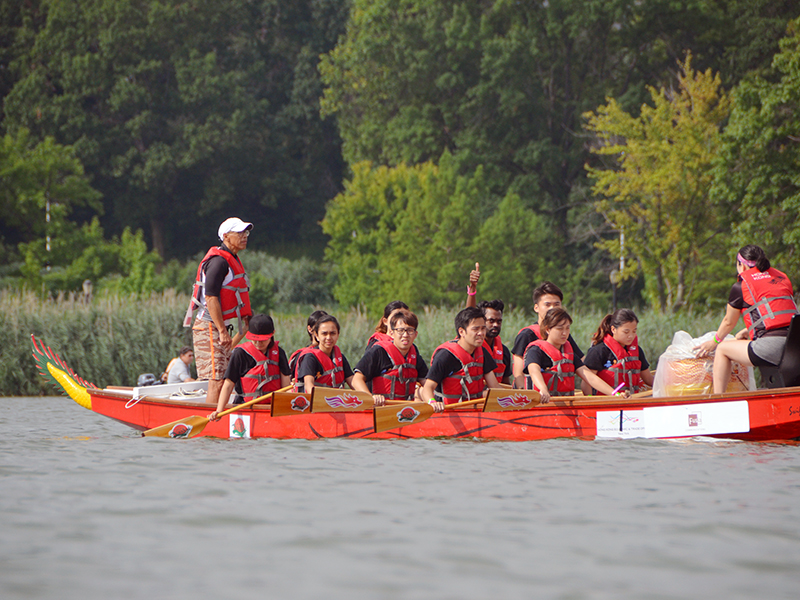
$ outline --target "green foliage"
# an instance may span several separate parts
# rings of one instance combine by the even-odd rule
[[[187,295],[180,295],[170,292],[145,298],[121,295],[106,295],[87,303],[75,295],[61,295],[49,300],[42,300],[33,293],[0,292],[0,325],[7,334],[0,348],[0,395],[54,395],[53,389],[38,374],[31,356],[30,335],[34,334],[57,352],[81,375],[96,385],[134,385],[139,374],[145,372],[160,373],[183,345],[191,345],[191,330],[182,326],[182,318],[189,300]]]
[[[44,301],[32,293],[0,292],[0,327],[8,334],[0,348],[0,396],[39,395],[55,395],[52,387],[39,376],[31,357],[30,333],[34,334],[55,351],[81,376],[98,385],[134,385],[139,374],[149,372],[158,374],[183,345],[191,345],[191,330],[180,325],[189,299],[188,295],[169,292],[146,298],[111,295],[96,298],[88,304],[71,295],[63,295]],[[636,312],[639,318],[639,339],[653,367],[677,330],[685,330],[695,337],[715,329],[723,312],[663,314],[649,310]],[[359,309],[342,310],[326,305],[325,310],[336,315],[342,326],[339,345],[353,366],[361,357],[376,320]],[[415,311],[420,319],[419,336],[416,343],[427,362],[434,348],[454,335],[453,321],[458,308],[426,307]],[[305,325],[308,314],[297,307],[295,311],[273,314],[276,326],[276,338],[288,353],[307,344]],[[566,297],[574,322],[573,335],[579,346],[585,350],[604,313],[576,309]],[[531,315],[521,310],[507,310],[504,315],[502,339],[511,346],[518,330],[534,321]]]
[[[778,75],[774,83],[760,76],[745,81],[733,92],[733,109],[723,137],[723,142],[715,171],[716,179],[713,194],[718,201],[739,208],[729,216],[735,234],[731,249],[752,242],[764,247],[774,264],[786,270],[792,280],[800,278],[800,270],[797,266],[800,243],[800,91],[800,18],[791,23],[786,36],[780,43],[781,52],[774,57],[773,66]]]
[[[305,257],[295,260],[272,256],[264,252],[249,250],[241,256],[251,280],[251,301],[255,310],[256,306],[261,306],[261,312],[265,312],[265,308],[285,310],[287,306],[297,304],[313,306],[332,303],[333,297],[331,290],[333,277],[329,266]]]
[[[719,144],[721,125],[728,114],[728,99],[720,87],[719,75],[693,71],[689,56],[681,66],[678,91],[650,89],[653,106],[643,105],[639,118],[627,114],[613,98],[594,113],[587,113],[587,129],[597,135],[598,143],[592,152],[613,158],[610,168],[587,168],[595,182],[593,190],[600,198],[596,207],[614,228],[625,233],[625,250],[635,256],[636,262],[628,261],[623,278],[631,275],[637,267],[644,273],[648,299],[657,307],[675,309],[696,299],[692,285],[696,279],[705,279],[697,270],[711,258],[720,256],[717,240],[721,231],[719,209],[706,201],[712,182],[711,166]],[[616,237],[601,244],[614,256],[620,256],[620,240]]]
[[[413,167],[405,166],[372,168],[368,162],[355,164],[353,178],[345,184],[345,191],[330,202],[322,227],[331,239],[325,256],[336,266],[338,278],[334,293],[340,304],[364,304],[377,315],[389,301],[399,299],[416,306],[462,302],[468,274],[475,262],[480,262],[482,272],[481,297],[500,297],[511,306],[529,304],[531,290],[550,264],[544,258],[552,238],[542,218],[526,207],[515,194],[508,194],[489,218],[493,201],[481,168],[469,177],[459,176],[452,157],[446,151],[438,166],[428,162]]]
[[[263,245],[293,242],[300,247],[313,248],[319,233],[316,224],[324,202],[337,193],[341,169],[338,141],[332,123],[322,123],[317,110],[321,90],[316,67],[319,54],[330,49],[343,26],[349,4],[336,0],[230,0],[190,3],[179,0],[43,0],[10,15],[19,43],[13,46],[13,87],[4,99],[4,128],[12,132],[26,126],[38,138],[53,136],[61,143],[72,144],[105,199],[105,229],[119,236],[125,227],[147,231],[148,241],[162,256],[189,255],[207,243],[188,231],[213,231],[221,220],[237,213],[271,234],[257,241]]]
[[[40,142],[31,136],[29,130],[22,128],[15,135],[7,134],[0,138],[0,177],[3,183],[0,187],[0,217],[7,240],[12,243],[26,242],[47,236],[57,237],[75,225],[67,219],[76,208],[87,207],[100,211],[99,193],[91,187],[80,161],[76,158],[74,149],[57,144],[51,136]]]
[[[785,1],[736,0],[725,5],[708,0],[551,0],[547,2],[398,0],[383,1],[355,0],[345,36],[321,61],[320,70],[326,87],[321,104],[323,114],[336,116],[343,142],[344,157],[351,166],[363,161],[390,166],[435,160],[448,149],[464,175],[483,165],[488,186],[500,197],[510,191],[519,195],[524,204],[547,216],[563,244],[570,244],[569,213],[576,205],[573,190],[583,182],[588,151],[575,132],[581,129],[581,114],[598,106],[606,96],[617,98],[624,110],[636,109],[647,97],[646,85],[658,86],[673,82],[675,61],[691,49],[699,64],[718,71],[736,63],[729,81],[737,81],[747,68],[761,67],[773,41],[775,24],[797,14],[798,8]],[[754,43],[752,25],[762,37]]]
[[[551,272],[556,260],[547,250],[550,236],[545,220],[524,205],[518,195],[510,193],[500,203],[497,209],[481,226],[473,247],[473,253],[481,266],[480,297],[486,299],[501,298],[509,308],[515,306],[526,307],[531,305],[531,291]],[[459,273],[460,281],[464,279],[463,273]]]
[[[148,251],[141,230],[134,233],[127,228],[123,231],[121,238],[106,239],[96,217],[92,222],[72,231],[65,231],[53,240],[51,251],[47,252],[45,240],[39,239],[27,244],[19,244],[26,262],[21,268],[23,286],[33,290],[43,289],[51,293],[79,290],[86,279],[93,282],[95,291],[101,292],[105,290],[122,294],[148,295],[156,289],[155,269],[162,261],[154,251]]]

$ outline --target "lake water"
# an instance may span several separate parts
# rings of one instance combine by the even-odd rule
[[[134,430],[83,409],[67,398],[0,398],[0,598],[143,598],[291,598],[482,599],[797,598],[800,593],[800,446],[699,441],[599,441],[561,440],[515,443],[432,440],[177,440],[140,437]]]

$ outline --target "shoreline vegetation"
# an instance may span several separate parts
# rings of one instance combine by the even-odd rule
[[[48,396],[57,394],[54,388],[39,375],[31,355],[31,333],[40,339],[82,377],[96,385],[134,385],[140,373],[153,373],[157,378],[182,346],[191,344],[191,330],[181,326],[189,298],[188,294],[168,290],[145,298],[112,294],[96,297],[87,303],[79,294],[61,294],[52,299],[43,300],[34,292],[0,291],[0,327],[4,333],[0,350],[0,396]],[[307,344],[306,321],[311,311],[320,308],[336,316],[342,328],[339,346],[353,366],[360,359],[377,321],[362,307],[315,306],[294,304],[269,311],[275,321],[278,342],[288,353]],[[722,315],[716,312],[664,313],[650,309],[635,309],[639,320],[639,341],[652,368],[656,367],[659,357],[670,343],[675,332],[681,329],[696,337],[715,329]],[[411,307],[421,320],[416,344],[428,362],[434,347],[454,337],[453,318],[463,305],[453,307]],[[584,352],[588,349],[591,337],[605,313],[597,310],[582,310],[569,304],[568,297],[566,305],[574,320],[573,337]],[[501,338],[510,348],[518,331],[534,321],[532,307],[526,310],[516,309],[505,312]]]

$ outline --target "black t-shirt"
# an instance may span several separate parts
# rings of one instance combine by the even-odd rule
[[[454,373],[462,369],[462,365],[459,359],[455,357],[452,353],[441,348],[434,356],[426,378],[437,383],[437,391],[441,391],[441,382]],[[483,371],[484,375],[494,370],[497,366],[496,362],[486,348],[482,346],[483,356]]]
[[[526,352],[524,358],[524,374],[528,377],[528,366],[533,363],[535,363],[539,365],[542,371],[549,369],[553,367],[553,361],[542,349],[537,346],[531,346]],[[582,357],[575,352],[575,348],[573,345],[573,364],[576,371],[583,366]]]
[[[307,352],[302,358],[297,366],[297,378],[298,384],[302,385],[305,376],[310,375],[316,378],[325,370],[313,352]],[[342,365],[345,380],[353,375],[353,371],[346,357],[342,354]]]
[[[590,369],[598,372],[609,368],[616,363],[616,358],[614,354],[603,341],[589,348],[583,360],[583,364]],[[649,363],[646,358],[643,350],[640,345],[638,349],[641,363],[641,370],[645,370],[649,369]]]
[[[526,327],[518,334],[515,340],[512,351],[513,354],[524,358],[526,348],[535,340],[539,339],[536,335],[530,328]],[[580,348],[575,342],[571,334],[568,339],[568,340],[572,347],[574,355],[579,359],[583,358],[584,354]]]
[[[357,364],[354,370],[363,374],[367,382],[385,373],[393,368],[394,364],[387,351],[379,345],[373,345],[368,348],[365,354]],[[416,362],[417,376],[420,379],[424,379],[428,373],[428,367],[416,346],[415,347],[417,358]]]
[[[742,281],[738,280],[732,287],[729,294],[728,304],[734,308],[741,311],[752,307],[744,300],[742,288]],[[766,330],[763,322],[756,325],[755,330],[755,338],[775,336],[777,337],[786,336],[788,331],[788,326]]]
[[[237,394],[242,394],[243,390],[241,386],[241,378],[251,370],[256,364],[255,359],[240,347],[236,347],[233,351],[224,375],[224,379],[229,379],[235,383],[234,388]],[[279,367],[281,374],[289,376],[291,375],[287,358],[285,351],[279,347]]]

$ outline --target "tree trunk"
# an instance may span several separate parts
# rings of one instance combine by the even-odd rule
[[[686,263],[679,260],[677,266],[677,275],[676,296],[672,308],[673,313],[677,312],[685,303],[685,291]]]
[[[663,270],[661,264],[656,267],[655,272],[659,310],[664,310],[667,305],[667,301],[666,288],[664,279]]]
[[[160,219],[151,218],[150,222],[153,247],[163,260],[165,253],[165,245],[163,223]]]

